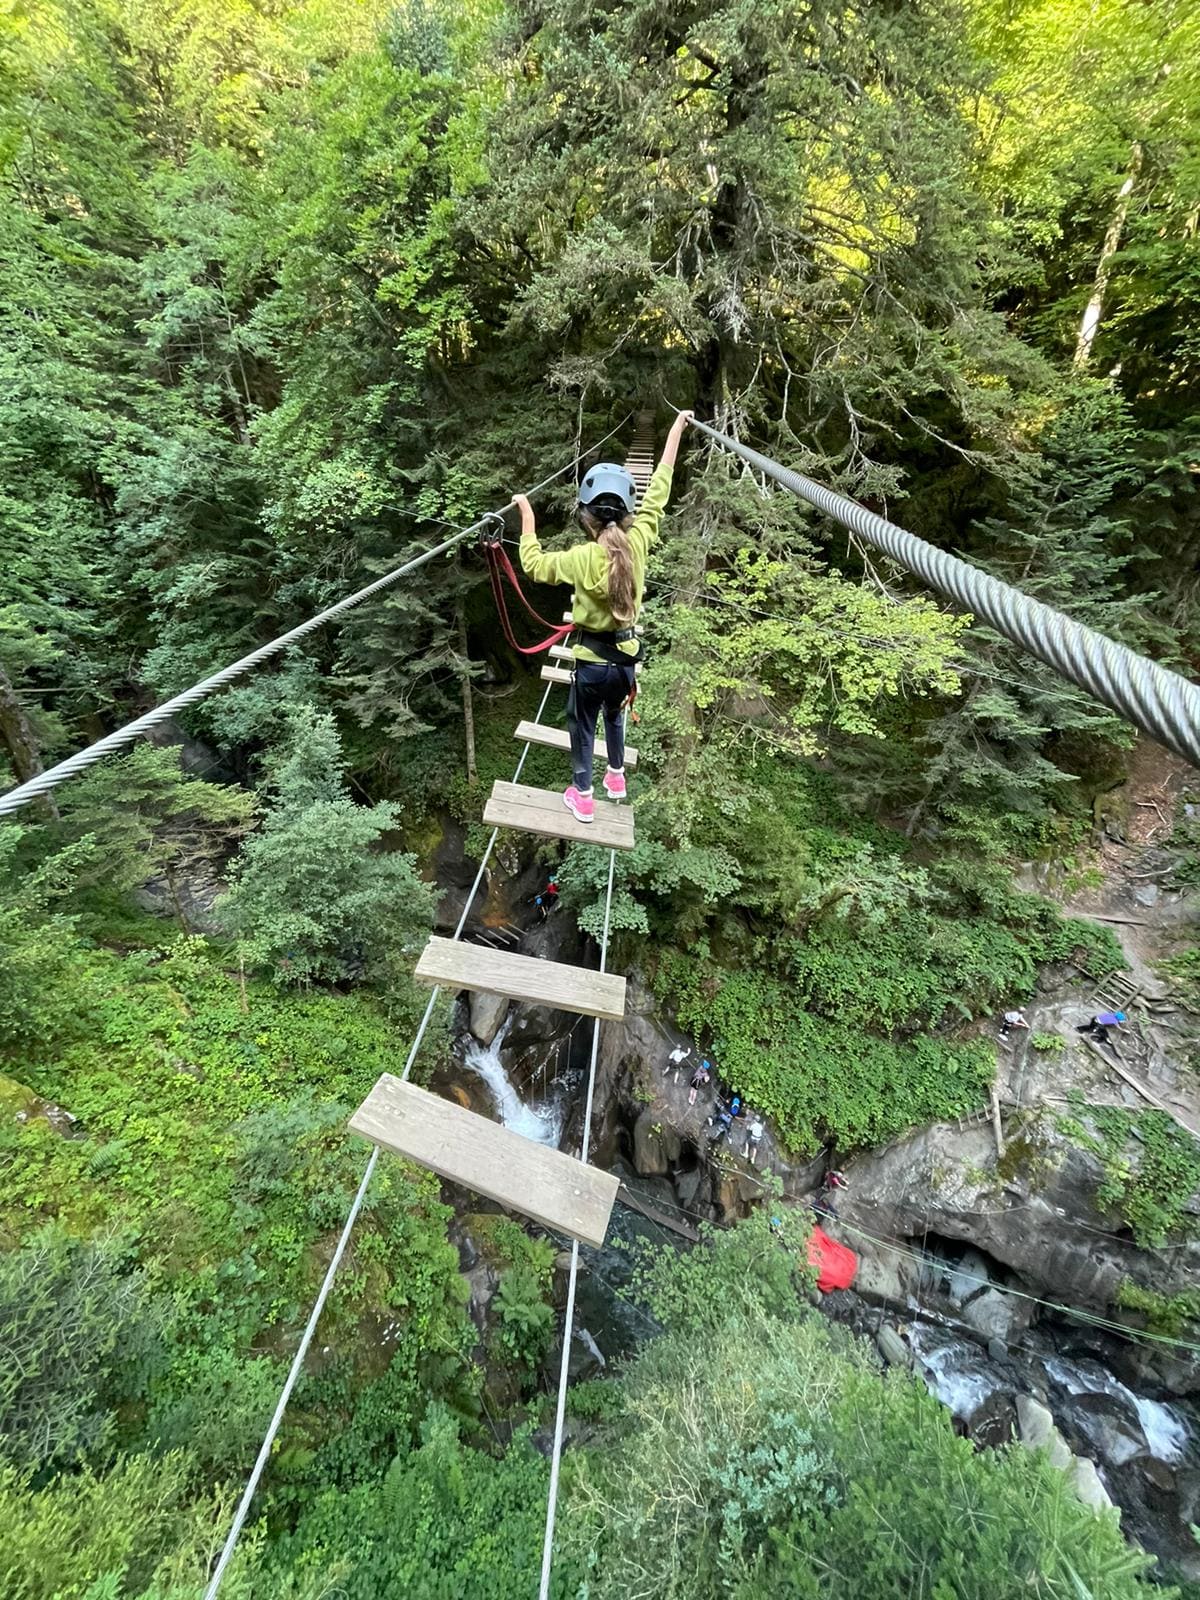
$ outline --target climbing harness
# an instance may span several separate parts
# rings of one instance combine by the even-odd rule
[[[479,543],[485,558],[491,590],[504,636],[510,647],[521,655],[530,656],[539,654],[562,642],[571,631],[571,624],[554,625],[538,613],[524,593],[518,576],[502,543],[504,528],[503,518],[490,513],[480,530]],[[537,644],[524,647],[517,641],[511,623],[504,591],[505,581],[510,586],[526,612],[538,625],[551,630],[548,636]]]

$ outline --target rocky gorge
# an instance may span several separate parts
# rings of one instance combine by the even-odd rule
[[[1170,861],[1150,839],[1129,847],[1145,877],[1117,876],[1069,896],[1040,869],[1026,869],[1076,914],[1097,916],[1116,929],[1125,949],[1130,1023],[1115,1051],[1076,1033],[1100,1003],[1097,978],[1064,965],[1044,970],[1027,1012],[1031,1029],[997,1042],[995,1100],[955,1122],[918,1127],[878,1149],[791,1154],[769,1126],[752,1163],[742,1121],[726,1140],[715,1141],[716,1083],[689,1102],[689,1070],[671,1065],[671,1049],[690,1046],[639,974],[631,973],[625,1021],[601,1029],[590,1159],[623,1175],[628,1201],[659,1221],[648,1229],[626,1205],[613,1214],[618,1230],[675,1240],[701,1225],[730,1223],[758,1205],[809,1207],[833,1164],[850,1184],[822,1225],[860,1257],[855,1287],[823,1297],[822,1310],[876,1342],[883,1361],[919,1374],[981,1448],[1013,1443],[1048,1451],[1084,1501],[1102,1512],[1116,1505],[1127,1533],[1187,1578],[1200,1579],[1200,1557],[1190,1529],[1200,1516],[1200,1368],[1183,1313],[1200,1282],[1196,1192],[1177,1192],[1169,1232],[1156,1240],[1130,1225],[1120,1206],[1155,1153],[1133,1137],[1131,1148],[1111,1149],[1093,1120],[1107,1110],[1136,1116],[1152,1109],[1191,1135],[1200,1107],[1190,1056],[1194,1018],[1158,969],[1196,914],[1190,895],[1170,885]],[[591,1027],[566,1016],[474,995],[459,1002],[459,1044],[441,1085],[492,1114],[523,1118],[536,1138],[552,1130],[567,1150],[577,1148]],[[625,1352],[638,1331],[615,1298],[625,1267],[615,1252],[585,1252],[584,1318],[571,1362],[580,1374]],[[503,889],[493,883],[474,932],[519,925],[540,871],[514,861]],[[587,960],[570,916],[557,915],[523,932],[522,949],[549,959]],[[462,908],[462,895],[452,889],[441,913],[451,923]],[[489,1289],[476,1270],[472,1289],[486,1301]]]

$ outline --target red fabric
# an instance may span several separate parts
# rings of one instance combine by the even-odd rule
[[[537,644],[527,647],[519,644],[513,633],[504,596],[502,577],[506,577],[528,613],[543,626],[552,626],[535,611],[526,598],[510,561],[500,545],[486,542],[483,547],[495,604],[506,640],[514,650],[523,655],[535,655],[562,641],[573,629],[569,623],[553,629],[549,637]]]
[[[850,1288],[857,1273],[858,1259],[855,1252],[829,1237],[818,1225],[810,1236],[807,1248],[808,1264],[818,1270],[817,1287],[824,1294],[832,1290]]]

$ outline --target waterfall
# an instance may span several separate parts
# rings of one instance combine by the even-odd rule
[[[491,1093],[500,1122],[509,1130],[536,1143],[557,1147],[561,1136],[564,1111],[561,1102],[553,1101],[537,1107],[523,1103],[514,1087],[500,1058],[500,1052],[511,1022],[511,1016],[502,1026],[490,1046],[485,1046],[468,1033],[463,1038],[463,1064],[483,1080]]]

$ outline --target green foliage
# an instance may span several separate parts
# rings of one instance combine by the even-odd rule
[[[1195,1325],[1200,1323],[1200,1291],[1185,1290],[1169,1296],[1139,1284],[1130,1279],[1123,1279],[1118,1289],[1116,1300],[1117,1306],[1139,1313],[1145,1317],[1147,1330],[1171,1338],[1185,1337]]]
[[[23,1240],[19,1249],[0,1256],[0,1327],[5,1335],[0,1350],[0,1454],[19,1470],[31,1473],[101,1457],[115,1430],[117,1407],[141,1387],[162,1341],[161,1308],[153,1303],[143,1273],[131,1265],[129,1247],[110,1237],[91,1243],[72,1240],[58,1228],[46,1227]]]
[[[238,788],[205,782],[181,772],[179,748],[138,745],[130,753],[98,764],[64,789],[59,801],[60,824],[47,828],[49,845],[63,847],[86,839],[92,849],[80,885],[103,884],[108,891],[134,889],[153,877],[210,863],[249,827],[253,806],[251,797]]]
[[[395,977],[399,965],[427,933],[432,913],[432,895],[417,875],[413,857],[382,849],[382,835],[397,824],[398,810],[393,804],[359,807],[343,792],[344,764],[332,717],[303,708],[292,712],[288,745],[273,759],[269,788],[271,800],[260,831],[248,840],[233,873],[233,886],[219,907],[224,921],[243,941],[253,963],[269,967],[277,981],[296,983],[337,980],[360,974],[377,981]]]
[[[810,1310],[794,1290],[786,1297],[771,1252],[788,1268],[800,1238],[780,1243],[758,1221],[703,1244],[676,1262],[662,1252],[647,1265],[651,1303],[667,1330],[640,1354],[622,1381],[624,1410],[602,1445],[578,1463],[562,1531],[571,1555],[588,1566],[588,1594],[599,1598],[641,1593],[706,1600],[774,1594],[849,1597],[923,1594],[1009,1600],[1032,1593],[1072,1600],[1085,1593],[1123,1600],[1151,1592],[1148,1558],[1125,1544],[1115,1517],[1097,1517],[1078,1503],[1064,1479],[1040,1457],[1019,1449],[982,1453],[955,1436],[948,1412],[907,1374],[880,1375],[867,1348]]]
[[[6,1533],[0,1549],[0,1591],[13,1600],[193,1600],[207,1578],[216,1528],[224,1527],[231,1510],[228,1496],[196,1495],[196,1470],[185,1454],[174,1452],[161,1456],[145,1455],[119,1460],[101,1476],[87,1470],[34,1489],[12,1467],[0,1466],[0,1513]],[[231,1594],[246,1596],[244,1577],[252,1542],[231,1569]]]
[[[1066,1048],[1066,1041],[1061,1035],[1042,1032],[1031,1033],[1029,1042],[1032,1048],[1043,1054],[1054,1055],[1061,1054]]]
[[[520,1364],[532,1367],[545,1353],[551,1340],[555,1321],[553,1308],[545,1298],[549,1285],[549,1270],[541,1277],[531,1266],[513,1266],[503,1274],[495,1299],[500,1341],[513,1360]]]
[[[54,908],[73,891],[94,852],[90,841],[82,841],[58,851],[30,867],[19,855],[27,831],[11,822],[0,827],[0,1052],[24,1042],[39,1042],[64,1032],[79,1021],[78,1011],[87,998],[68,981],[79,968],[74,959],[75,928],[73,919]]]
[[[494,1301],[497,1339],[504,1354],[521,1368],[532,1369],[545,1354],[553,1334],[555,1320],[552,1299],[554,1246],[544,1239],[534,1237],[513,1220],[504,1216],[480,1213],[470,1217],[471,1235],[499,1272],[500,1282]]]
[[[1196,655],[1197,23],[1188,7],[1121,0],[933,0],[925,6],[601,3],[145,5],[29,0],[0,19],[0,783],[23,775],[239,656],[553,469],[639,404],[672,395],[1072,613],[1182,664]],[[447,810],[479,845],[479,797],[511,764],[511,728],[538,690],[499,638],[479,563],[441,559],[187,716],[238,776],[268,768],[260,826],[242,849],[224,911],[253,969],[245,990],[223,945],[178,940],[133,912],[125,890],[155,876],[214,875],[251,816],[246,790],[181,776],[173,753],[139,747],[0,831],[0,1062],[23,1103],[44,1094],[80,1117],[71,1139],[40,1118],[0,1121],[0,1240],[9,1247],[0,1330],[23,1365],[2,1391],[34,1443],[1,1488],[6,1596],[194,1597],[227,1509],[210,1486],[242,1476],[362,1165],[344,1115],[403,1048],[417,1008],[407,962],[429,923],[431,895],[395,842],[430,844]],[[618,860],[612,925],[663,953],[658,982],[793,1143],[872,1140],[978,1103],[991,1057],[952,1029],[1027,993],[1051,960],[1101,975],[1121,963],[1112,938],[1021,895],[980,856],[1075,853],[1128,737],[1109,716],[751,477],[689,450],[651,586],[636,850]],[[1125,1595],[1140,1588],[1105,1525],[1083,1525],[1029,1460],[990,1466],[949,1445],[926,1403],[863,1374],[852,1419],[839,1355],[796,1327],[797,1254],[754,1230],[681,1268],[644,1460],[622,1386],[581,1401],[618,1436],[581,1476],[624,1486],[611,1527],[557,1570],[563,1592],[618,1588],[622,1560],[646,1559],[620,1593],[972,1593],[972,1585]],[[473,1333],[436,1183],[385,1159],[326,1313],[320,1356],[295,1395],[263,1499],[274,1554],[261,1593],[522,1593],[536,1572],[546,1469],[521,1441],[498,1462],[476,1451]],[[1176,1226],[1193,1159],[1168,1132],[1092,1125],[1112,1196],[1147,1239]],[[545,1250],[496,1233],[498,1345],[533,1363],[551,1331]],[[1135,142],[1142,154],[1090,364],[1104,379],[1064,372]],[[600,852],[569,853],[563,899],[594,935],[606,886]],[[476,685],[480,786],[466,786],[461,692]],[[707,1343],[688,1367],[667,1362],[688,1303]],[[645,1544],[610,1556],[624,1518],[644,1518]],[[537,750],[523,775],[550,787],[564,764]],[[569,480],[538,503],[543,522],[571,511]],[[680,1491],[693,1435],[702,1495]],[[380,998],[315,990],[367,978]],[[714,1373],[755,1376],[710,1397]]]
[[[953,1118],[977,1107],[994,1070],[994,1052],[983,1044],[954,1044],[923,1036],[899,1044],[880,1039],[849,1025],[805,1013],[792,987],[765,974],[741,972],[708,977],[700,965],[673,956],[659,963],[659,989],[672,998],[682,1027],[698,1034],[710,1029],[719,1070],[746,1098],[772,1118],[789,1149],[810,1153],[830,1138],[843,1147],[877,1144],[923,1122]]]
[[[451,1600],[467,1594],[483,1600],[503,1600],[536,1587],[545,1510],[546,1463],[520,1435],[498,1461],[461,1443],[456,1419],[443,1407],[435,1407],[424,1422],[418,1447],[396,1458],[382,1480],[342,1492],[326,1489],[316,1495],[293,1531],[276,1542],[263,1593],[274,1593],[273,1582],[290,1572],[300,1575],[336,1568],[343,1572],[337,1588],[349,1600],[370,1600],[416,1593],[424,1600]],[[570,1565],[565,1563],[557,1581],[570,1593]]]
[[[624,1410],[624,1397],[619,1385],[609,1380],[585,1380],[569,1386],[567,1397],[567,1406],[569,1414],[584,1421],[611,1423],[621,1416]]]
[[[1103,1164],[1104,1179],[1096,1194],[1098,1204],[1116,1211],[1131,1226],[1137,1244],[1152,1247],[1192,1232],[1189,1203],[1200,1186],[1200,1143],[1167,1113],[1155,1110],[1134,1112],[1118,1107],[1085,1104],[1081,1096],[1073,1095],[1071,1115],[1062,1124],[1084,1147],[1094,1152]]]

